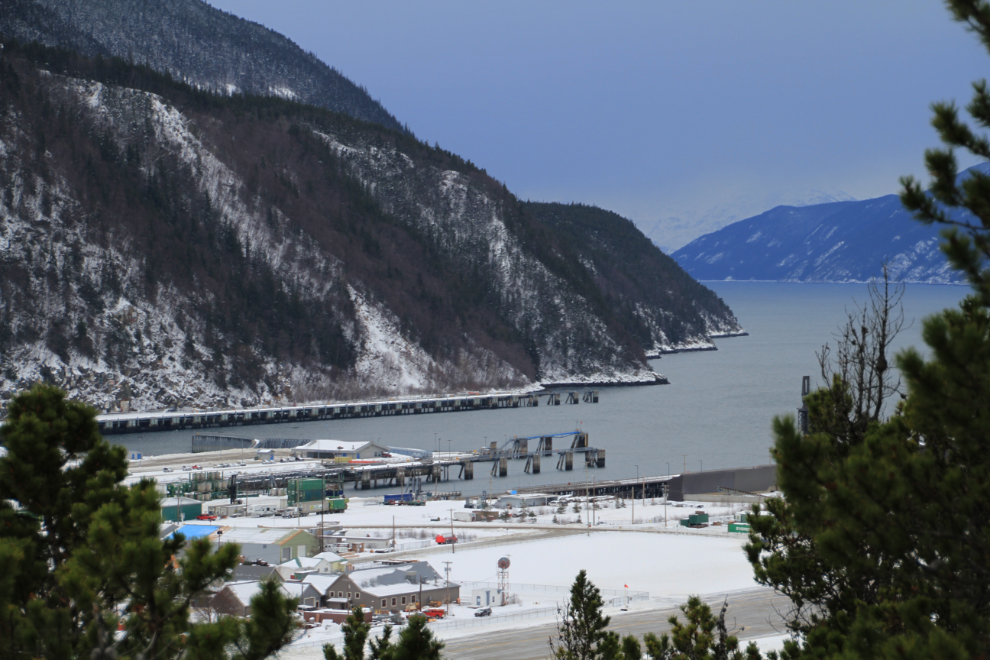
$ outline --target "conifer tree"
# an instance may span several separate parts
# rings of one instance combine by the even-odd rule
[[[248,621],[230,618],[204,623],[191,623],[191,607],[216,580],[228,579],[240,549],[232,543],[213,553],[208,539],[193,540],[182,557],[183,536],[160,540],[161,509],[154,482],[146,479],[128,488],[121,483],[127,472],[124,448],[111,445],[99,435],[93,408],[65,399],[63,392],[49,385],[38,385],[13,399],[3,435],[7,454],[0,458],[0,646],[0,658],[119,658],[260,659],[271,655],[288,642],[296,625],[292,617],[296,604],[273,585],[266,585],[251,603],[254,617]],[[119,623],[126,632],[117,635]]]
[[[370,641],[369,646],[371,652],[369,656],[370,660],[389,660],[393,647],[391,639],[391,634],[393,629],[391,624],[385,624],[382,635],[377,638]]]
[[[323,648],[325,660],[364,660],[365,656],[364,651],[371,625],[365,621],[361,606],[355,606],[341,626],[344,639],[344,656],[339,655],[332,644],[326,644]]]
[[[426,626],[428,621],[425,615],[416,615],[409,618],[408,623],[399,635],[397,642],[390,648],[388,653],[385,657],[389,660],[440,660],[444,643],[434,638],[432,632]]]
[[[554,657],[560,660],[619,660],[623,658],[622,641],[617,634],[607,630],[611,618],[602,614],[603,601],[599,589],[587,579],[586,571],[582,569],[578,574],[571,588],[570,600],[566,605],[557,628],[557,636],[549,638],[549,645]]]
[[[653,633],[647,633],[644,637],[644,645],[650,658],[654,660],[680,660],[688,658],[695,660],[758,660],[762,655],[754,643],[750,643],[745,652],[739,650],[738,638],[728,633],[725,619],[728,603],[724,602],[718,616],[714,615],[709,605],[703,602],[696,596],[691,596],[686,604],[679,607],[685,616],[686,621],[682,624],[676,615],[669,617],[668,622],[673,626],[670,635],[664,634],[658,639]],[[635,653],[636,648],[630,647],[631,651],[626,654],[627,660],[633,660],[631,653]]]
[[[889,418],[856,419],[852,433],[840,434],[833,423],[849,412],[850,380],[839,377],[806,399],[809,409],[809,432],[804,435],[791,418],[777,418],[773,425],[779,485],[786,498],[769,504],[767,516],[752,516],[748,553],[759,581],[789,594],[797,609],[789,624],[801,642],[785,645],[785,658],[987,657],[990,652],[990,454],[986,451],[990,430],[990,212],[990,177],[977,171],[960,178],[953,149],[962,148],[990,160],[990,140],[965,125],[953,103],[935,103],[933,122],[947,148],[926,151],[926,165],[933,179],[927,192],[911,177],[904,178],[901,199],[920,221],[943,225],[943,247],[953,267],[965,273],[973,292],[958,306],[924,320],[923,337],[932,354],[928,360],[912,349],[897,356],[897,363],[907,387],[907,397]],[[952,17],[967,24],[990,50],[990,3],[983,0],[947,0]],[[990,128],[990,92],[985,81],[978,81],[968,112],[983,129]]]

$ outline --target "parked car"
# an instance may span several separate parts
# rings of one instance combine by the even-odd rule
[[[218,519],[217,515],[211,514],[202,514],[197,516],[196,520],[213,521]]]
[[[164,467],[162,471],[168,473],[173,471],[172,468],[168,467]]]
[[[475,611],[474,616],[478,617],[491,616],[492,612],[491,608],[483,608]]]

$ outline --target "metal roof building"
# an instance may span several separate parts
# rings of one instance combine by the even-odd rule
[[[241,555],[250,560],[260,559],[276,565],[298,557],[311,557],[320,551],[318,539],[306,530],[286,528],[236,528],[226,533],[218,539],[217,544],[226,543],[238,543],[241,547]]]
[[[329,459],[341,462],[358,459],[380,458],[387,452],[387,448],[368,441],[361,442],[326,439],[321,439],[293,448],[293,454],[310,458]]]

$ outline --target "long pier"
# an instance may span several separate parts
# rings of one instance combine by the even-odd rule
[[[668,490],[672,481],[676,480],[680,475],[659,476],[602,481],[586,481],[563,484],[556,484],[521,488],[517,489],[517,494],[535,494],[592,496],[612,495],[628,499],[662,498]]]
[[[346,465],[268,474],[246,474],[236,476],[236,488],[238,492],[260,492],[285,487],[290,481],[301,477],[326,479],[327,484],[338,484],[341,490],[345,484],[352,484],[355,490],[366,490],[384,487],[405,487],[418,483],[437,483],[456,479],[473,480],[476,463],[491,463],[490,473],[494,477],[507,477],[509,460],[525,460],[525,473],[539,474],[541,457],[558,457],[556,464],[558,470],[569,471],[582,461],[587,468],[605,467],[605,450],[590,446],[587,433],[576,430],[526,438],[510,438],[499,447],[496,443],[475,452],[450,459],[427,458],[403,463],[353,466]],[[571,436],[570,446],[553,449],[553,439]],[[205,436],[211,445],[224,438],[220,436]],[[309,441],[278,439],[278,443],[296,442],[301,444]],[[536,440],[533,451],[528,450],[530,440]],[[220,484],[214,484],[210,490],[220,490]],[[234,482],[224,486],[233,490]],[[239,441],[245,438],[227,438]]]
[[[581,402],[598,404],[599,390],[580,391],[551,391],[517,394],[472,394],[425,398],[395,399],[359,403],[313,404],[294,406],[206,411],[176,411],[104,414],[96,417],[102,435],[193,429],[202,429],[260,424],[312,421],[400,415],[487,410],[539,406],[541,397],[546,399],[544,405],[574,405]]]

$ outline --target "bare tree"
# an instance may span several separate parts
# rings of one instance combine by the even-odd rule
[[[889,359],[892,343],[905,326],[902,300],[905,289],[903,283],[891,283],[887,263],[882,266],[882,279],[875,279],[870,282],[868,290],[868,301],[847,314],[847,321],[836,336],[834,355],[831,346],[826,343],[816,355],[826,388],[814,394],[832,397],[832,401],[825,414],[809,420],[813,429],[820,430],[829,429],[848,441],[862,436],[869,424],[880,420],[885,410],[885,404],[894,394],[900,394],[901,378],[893,369]]]

